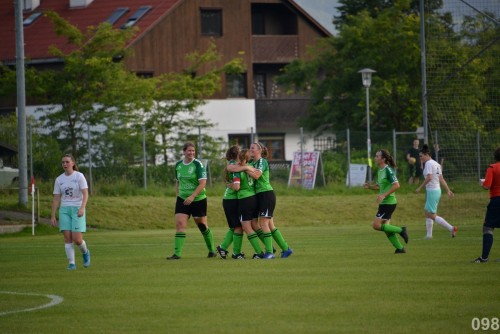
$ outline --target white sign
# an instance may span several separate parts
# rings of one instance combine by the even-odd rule
[[[363,186],[366,181],[367,171],[368,166],[364,164],[350,164],[348,174],[346,180],[346,185],[349,186]]]

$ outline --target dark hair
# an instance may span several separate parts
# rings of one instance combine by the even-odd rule
[[[226,151],[226,160],[231,161],[231,160],[235,160],[238,156],[238,154],[240,151],[240,147],[236,145],[232,146]]]
[[[63,158],[66,157],[70,158],[70,160],[74,163],[73,170],[78,171],[79,171],[79,167],[77,165],[76,160],[73,155],[69,154],[65,154],[63,157]]]
[[[497,147],[494,153],[495,160],[498,162],[499,160],[500,162],[500,147]]]
[[[381,149],[379,152],[381,153],[381,157],[385,160],[385,162],[393,168],[395,168],[397,167],[392,156],[390,155],[389,151],[385,150],[386,149]]]
[[[195,144],[192,142],[186,142],[183,147],[183,151],[186,151],[188,147],[192,147],[196,148]]]
[[[430,150],[428,145],[426,144],[425,143],[420,151],[420,153],[424,154],[425,155],[430,155]]]
[[[250,158],[250,153],[248,149],[242,149],[238,155],[240,165],[242,161],[248,162]]]

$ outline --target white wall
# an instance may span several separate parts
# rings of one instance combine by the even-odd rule
[[[253,128],[254,134],[256,130],[255,105],[255,101],[251,99],[226,99],[222,100],[208,100],[207,103],[200,108],[203,113],[203,118],[207,119],[216,124],[216,126],[212,129],[206,130],[206,133],[214,137],[223,137],[226,141],[228,138],[228,134],[239,134],[246,133],[250,134]]]
[[[300,152],[301,147],[300,142],[300,127],[295,131],[290,131],[286,132],[285,137],[285,159],[289,161],[293,160],[293,156],[294,152]],[[303,149],[305,151],[310,151],[308,152],[314,151],[314,142],[313,137],[311,133],[306,133],[304,130],[303,136],[304,140]]]

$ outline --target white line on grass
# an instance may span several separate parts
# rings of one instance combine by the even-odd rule
[[[12,311],[0,312],[0,316],[4,316],[4,315],[22,312],[29,312],[51,307],[56,305],[62,303],[64,299],[62,297],[55,295],[48,295],[33,293],[23,293],[4,291],[0,291],[0,294],[22,295],[35,296],[43,296],[48,298],[51,300],[49,303],[39,306],[36,307]]]

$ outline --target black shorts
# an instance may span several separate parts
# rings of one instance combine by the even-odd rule
[[[257,219],[259,211],[258,210],[258,203],[257,196],[253,195],[255,196],[246,197],[248,198],[239,199],[239,217],[240,221],[249,221],[253,219]]]
[[[258,206],[259,210],[259,217],[261,217],[272,218],[276,204],[276,197],[274,191],[270,190],[272,191],[268,191],[257,193]]]
[[[378,208],[378,213],[377,211],[376,217],[381,219],[384,220],[390,220],[392,215],[395,210],[397,205],[395,204],[380,204]]]
[[[485,227],[496,228],[500,228],[500,196],[498,196],[490,199],[490,201],[487,207],[487,209],[484,224]]]
[[[180,214],[185,214],[189,216],[193,216],[193,218],[196,218],[205,217],[207,212],[207,200],[206,198],[201,200],[192,202],[190,205],[184,205],[184,199],[177,197],[175,209],[175,214],[182,213]]]
[[[238,205],[239,200],[237,199],[223,199],[223,200],[222,204],[228,225],[230,228],[241,227],[241,222],[240,224]]]

